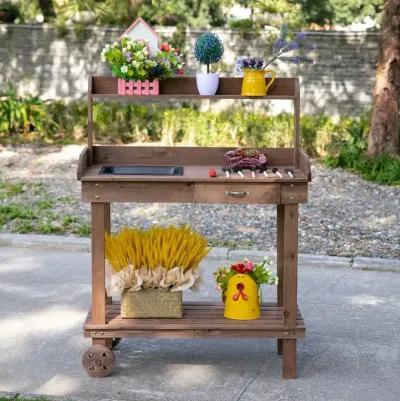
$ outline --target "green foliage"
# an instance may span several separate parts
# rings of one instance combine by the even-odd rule
[[[293,116],[289,113],[283,113],[274,116],[263,113],[233,108],[222,111],[201,111],[183,104],[179,108],[163,107],[157,105],[123,104],[110,102],[94,104],[94,127],[97,141],[110,143],[159,142],[170,145],[177,143],[192,146],[290,147],[293,143]],[[357,117],[341,117],[338,122],[327,116],[317,116],[303,115],[300,123],[302,148],[313,157],[323,157],[328,166],[346,168],[361,174],[363,178],[381,183],[400,184],[400,169],[399,158],[385,155],[372,160],[365,156],[369,126],[369,115]],[[81,143],[85,140],[87,124],[87,103],[82,101],[71,102],[67,104],[61,101],[46,103],[35,100],[33,104],[41,109],[39,113],[34,112],[31,106],[32,98],[19,98],[11,90],[7,96],[0,100],[0,143],[6,144],[11,143]],[[0,187],[0,201],[12,194],[17,194],[26,190],[25,186],[3,183]],[[38,202],[37,208],[49,208],[51,203]],[[41,193],[42,189],[39,185],[31,188],[36,195]]]
[[[400,157],[383,154],[375,158],[369,158],[366,154],[368,144],[367,139],[369,126],[367,117],[361,117],[360,119],[354,120],[342,120],[338,133],[341,129],[343,134],[339,137],[335,134],[329,147],[330,153],[325,159],[326,165],[337,168],[338,167],[348,169],[357,173],[367,180],[383,184],[396,185],[400,185]]]
[[[222,26],[226,23],[226,18],[222,8],[221,1],[217,0],[152,0],[150,1],[144,1],[139,8],[138,15],[141,15],[144,19],[152,24],[167,26],[172,26],[181,25],[199,28],[200,27],[205,28],[209,26],[216,27]]]
[[[253,21],[252,20],[247,18],[248,19],[233,19],[229,20],[228,24],[229,28],[234,29],[245,30],[249,30],[251,29],[253,25]]]
[[[5,181],[0,180],[0,231],[4,230],[9,232],[28,233],[34,232],[44,234],[76,234],[80,236],[88,236],[90,233],[90,225],[86,222],[76,216],[64,213],[62,205],[64,204],[70,205],[78,201],[69,197],[63,197],[57,198],[57,204],[47,191],[43,189],[43,184],[39,182]],[[56,206],[61,207],[61,211],[55,211]]]
[[[2,22],[11,23],[15,21],[19,16],[19,9],[17,5],[9,1],[5,1],[5,2],[0,3],[0,21]]]
[[[0,181],[0,200],[6,199],[6,198],[20,194],[24,193],[25,191],[25,186],[20,182],[11,183],[9,182],[4,182]]]
[[[308,23],[315,23],[321,25],[329,24],[330,25],[352,25],[350,23],[362,21],[366,16],[376,19],[383,7],[384,0],[371,0],[367,1],[363,0],[330,0],[326,1],[310,0],[303,0],[300,2],[305,20]]]
[[[209,71],[209,65],[216,63],[221,60],[222,56],[224,52],[224,47],[222,42],[220,38],[215,34],[210,32],[206,32],[199,36],[196,41],[194,47],[194,54],[195,58],[199,63],[207,65],[207,74]]]
[[[37,97],[33,96],[28,96],[23,98],[18,96],[13,88],[9,86],[8,91],[0,96],[0,132],[5,132],[12,136],[21,134],[28,135],[31,133],[39,133],[43,132],[47,129],[55,128],[53,122],[46,117],[46,107],[44,102]]]
[[[256,263],[245,259],[241,262],[238,262],[229,266],[224,266],[220,267],[214,272],[214,276],[217,286],[221,291],[223,295],[227,288],[230,279],[237,274],[248,274],[259,287],[262,284],[278,284],[278,278],[271,272],[270,266],[273,261],[265,257],[264,257],[263,261]]]
[[[39,397],[29,398],[25,396],[21,396],[13,394],[11,395],[10,393],[10,396],[2,397],[0,397],[0,401],[51,401],[51,399],[43,397]]]
[[[144,42],[134,40],[125,36],[117,42],[105,45],[101,53],[101,59],[109,65],[114,76],[128,80],[162,79],[175,76],[175,74],[182,72],[183,64],[179,50],[174,48],[166,43],[162,44],[160,49],[154,56],[150,57],[149,52]]]
[[[327,25],[348,25],[356,21],[361,21],[367,16],[376,20],[383,6],[384,0],[263,0],[93,0],[70,0],[66,1],[53,1],[56,17],[54,22],[60,33],[64,33],[68,26],[74,26],[76,32],[82,31],[88,24],[101,25],[113,25],[121,27],[127,26],[140,15],[153,25],[190,27],[195,28],[221,27],[227,25],[226,8],[239,4],[254,10],[251,18],[237,21],[232,20],[228,22],[228,27],[246,30],[262,27],[267,24],[280,24],[282,19],[295,29],[300,29],[314,23],[322,26]],[[19,0],[18,4],[20,16],[17,22],[35,22],[37,17],[45,12],[40,9],[38,0]],[[9,1],[1,4],[12,4]],[[280,18],[273,17],[278,14]]]

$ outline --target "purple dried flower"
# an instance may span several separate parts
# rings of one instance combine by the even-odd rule
[[[287,44],[287,43],[284,39],[280,38],[278,38],[274,43],[272,50],[272,53],[275,54],[279,53]]]
[[[300,48],[300,44],[295,40],[293,40],[289,42],[286,47],[286,51],[298,50]]]
[[[302,32],[300,32],[296,34],[295,40],[298,42],[305,41],[306,39],[306,33]]]
[[[260,58],[257,62],[256,68],[258,69],[262,69],[264,64],[264,60]]]
[[[303,64],[311,64],[313,63],[313,59],[307,56],[302,56],[296,55],[298,56],[283,56],[278,58],[283,62],[287,64],[292,64],[296,65]]]

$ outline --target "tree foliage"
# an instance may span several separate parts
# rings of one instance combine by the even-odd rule
[[[277,15],[293,27],[301,28],[313,23],[320,25],[348,25],[354,22],[361,21],[367,16],[376,19],[384,4],[384,0],[240,0],[19,0],[20,11],[22,16],[22,21],[30,22],[35,20],[37,13],[41,13],[46,21],[55,18],[64,21],[72,17],[75,12],[88,11],[94,14],[96,25],[118,25],[123,26],[128,24],[139,15],[154,25],[174,26],[179,25],[201,28],[225,26],[228,22],[227,9],[235,5],[240,5],[252,9],[251,23],[256,27],[258,18],[261,25],[265,24],[265,17],[269,15]]]
[[[207,73],[209,73],[209,65],[216,63],[221,60],[222,56],[224,52],[224,47],[222,42],[220,38],[215,34],[210,32],[206,32],[201,35],[196,41],[194,48],[194,55],[196,59],[199,63],[207,65]]]

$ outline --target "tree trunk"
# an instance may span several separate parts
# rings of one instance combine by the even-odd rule
[[[372,157],[386,153],[395,155],[399,153],[399,121],[400,71],[400,0],[387,0],[384,6],[381,24],[381,34],[379,58],[376,71],[376,81],[374,93],[371,123],[368,141],[368,155]]]
[[[56,16],[53,3],[52,4],[52,0],[39,0],[39,6],[43,15],[44,19],[45,23]]]

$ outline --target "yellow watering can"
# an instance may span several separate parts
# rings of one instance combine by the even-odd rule
[[[260,318],[260,308],[258,291],[258,287],[252,278],[246,274],[237,274],[229,280],[226,292],[225,310],[224,313],[225,318],[239,320],[252,320]]]
[[[269,88],[273,83],[276,77],[276,73],[272,70],[268,70],[260,69],[262,70],[252,69],[244,69],[243,72],[242,90],[241,95],[244,96],[266,96],[267,92]],[[271,74],[271,79],[267,86],[265,79],[265,74]]]

